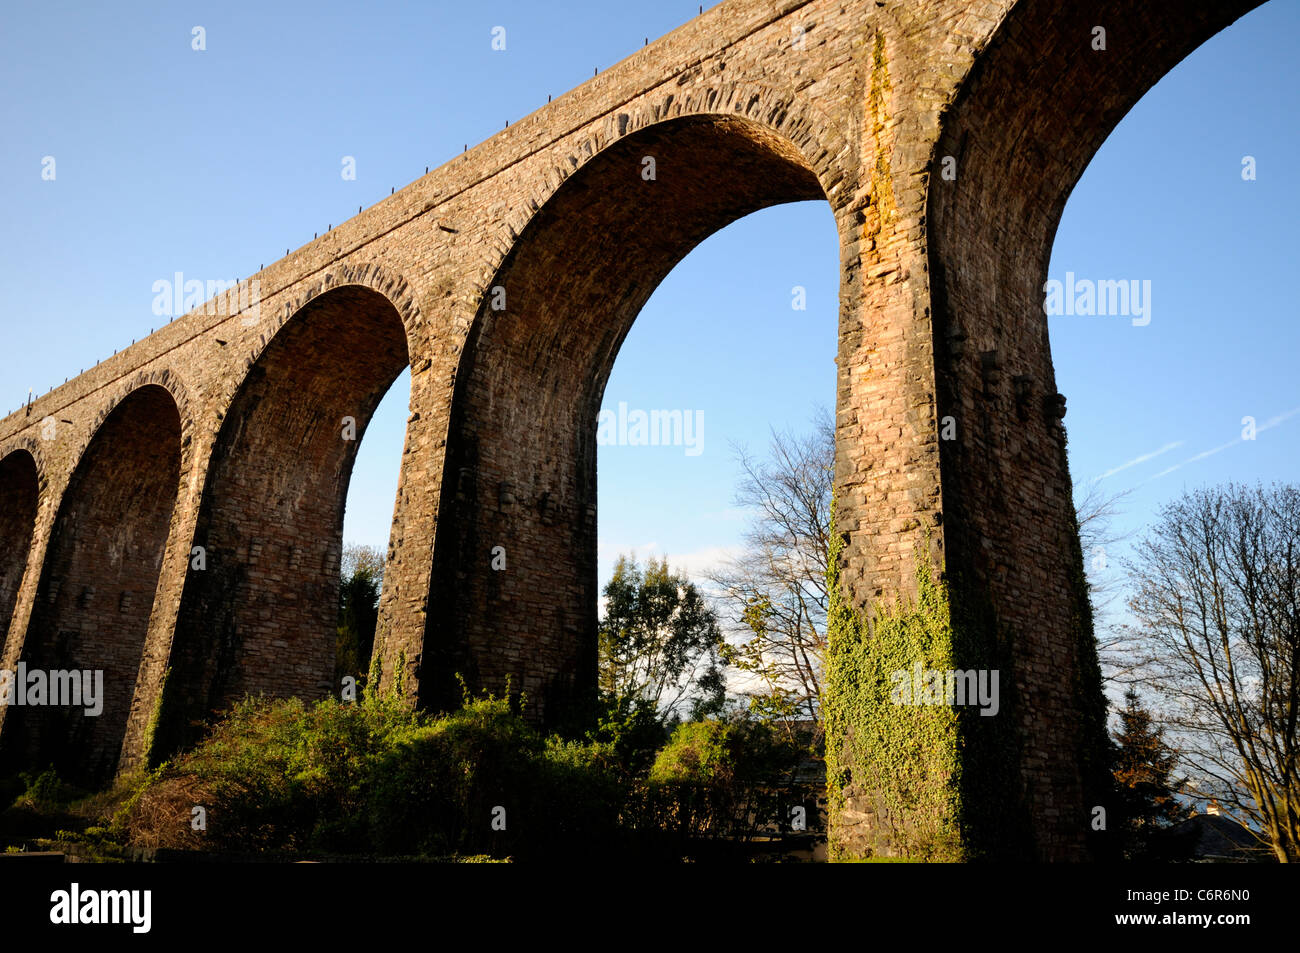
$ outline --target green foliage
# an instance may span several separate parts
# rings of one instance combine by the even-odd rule
[[[817,699],[806,690],[798,690],[790,686],[789,664],[778,657],[773,648],[774,639],[769,626],[775,613],[770,598],[765,595],[752,597],[741,614],[741,621],[754,635],[736,645],[725,641],[719,649],[722,662],[748,678],[760,682],[763,688],[745,693],[745,701],[749,715],[765,720],[793,722],[816,714]],[[820,656],[813,666],[820,669]],[[808,655],[821,655],[817,651]]]
[[[803,805],[814,831],[817,826],[816,790],[792,776],[807,749],[766,724],[710,721],[681,724],[657,758],[647,751],[650,725],[662,732],[661,724],[629,709],[600,729],[614,737],[577,740],[542,736],[521,716],[519,697],[468,697],[458,711],[436,717],[412,711],[396,693],[367,692],[361,703],[244,700],[193,751],[136,779],[112,822],[96,830],[95,843],[224,851],[296,851],[367,856],[490,857],[591,860],[613,852],[650,859],[713,856],[759,838],[788,831],[791,806]],[[194,831],[189,821],[196,804],[207,809],[207,831]],[[645,765],[633,771],[619,750],[620,743]],[[631,724],[631,734],[646,732],[634,745],[623,731]]]
[[[546,739],[544,750],[537,762],[534,795],[530,803],[532,814],[524,819],[535,829],[529,831],[530,847],[538,856],[555,858],[573,854],[578,843],[588,844],[579,852],[595,854],[607,860],[609,850],[625,843],[627,839],[622,823],[631,788],[625,766],[611,743],[566,741],[553,736]],[[593,841],[604,839],[603,845]]]
[[[368,564],[362,564],[343,580],[340,590],[339,620],[336,632],[336,644],[335,686],[339,686],[344,677],[351,676],[361,681],[372,654],[378,622],[378,606],[382,581],[382,568],[378,569]]]
[[[727,741],[730,727],[721,721],[684,722],[675,729],[669,743],[657,755],[648,777],[652,784],[676,783],[697,784],[709,784],[729,776],[734,767]]]
[[[1013,634],[1004,630],[984,589],[954,570],[946,583],[932,575],[926,541],[918,540],[915,574],[917,597],[913,602],[874,607],[870,620],[844,599],[839,562],[845,539],[833,530],[834,504],[829,565],[828,663],[823,695],[828,789],[832,815],[829,849],[832,858],[844,858],[853,851],[838,835],[837,817],[847,808],[875,813],[893,847],[920,861],[1033,857],[1034,847],[1027,798],[1019,783],[1021,757]],[[1070,557],[1075,601],[1071,608],[1075,648],[1070,689],[1080,720],[1072,739],[1084,784],[1084,806],[1110,803],[1104,698],[1077,526]],[[982,717],[974,706],[902,705],[890,703],[890,674],[918,664],[924,669],[998,671],[1000,704],[997,717]],[[1104,857],[1104,845],[1092,844],[1093,851]]]
[[[600,692],[597,700],[593,727],[586,732],[586,741],[598,745],[608,745],[615,755],[621,770],[631,777],[642,777],[648,771],[657,751],[668,740],[669,731],[653,704],[646,700]]]
[[[297,700],[270,701],[247,699],[235,707],[197,748],[148,775],[118,817],[114,830],[135,846],[248,851],[285,850],[440,857],[479,854],[506,856],[573,855],[595,850],[613,836],[623,801],[621,775],[610,767],[618,760],[611,744],[546,741],[519,715],[520,698],[469,697],[461,709],[437,718],[411,710],[397,692],[368,691],[356,705],[329,699],[307,707]],[[189,825],[193,805],[207,808],[208,830],[196,833]],[[504,808],[504,830],[493,827],[500,808]]]
[[[104,792],[90,793],[64,781],[52,768],[35,774],[21,773],[12,779],[22,788],[9,807],[0,813],[0,844],[13,845],[21,844],[32,850],[61,849],[59,845],[74,842],[81,845],[78,852],[81,859],[101,861],[121,859],[124,851],[107,830],[95,825],[96,819],[105,816],[128,792],[121,782]]]
[[[84,792],[61,779],[52,766],[37,774],[20,772],[19,778],[25,788],[14,802],[13,807],[46,812],[61,811],[65,809],[75,800],[83,796]]]
[[[718,654],[723,639],[715,617],[696,588],[683,574],[670,572],[666,559],[648,562],[643,572],[634,560],[621,556],[605,589],[606,611],[599,630],[599,683],[601,691],[617,700],[628,699],[648,703],[665,718],[686,706],[694,719],[721,712],[725,699],[725,681]]]
[[[939,861],[962,860],[963,850],[958,823],[958,717],[951,707],[932,705],[899,705],[890,703],[892,673],[920,663],[923,669],[953,669],[953,635],[947,587],[933,579],[928,561],[918,553],[916,567],[917,603],[876,608],[873,627],[843,598],[838,565],[844,542],[834,528],[834,506],[832,502],[831,550],[828,565],[828,653],[822,707],[825,720],[827,781],[832,821],[829,850],[833,859],[847,855],[847,849],[836,837],[836,815],[846,809],[848,797],[870,798],[877,813],[888,818],[895,847],[911,858]]]
[[[790,833],[794,807],[802,807],[809,831],[820,829],[816,787],[798,774],[809,753],[806,745],[769,723],[748,719],[729,721],[710,719],[677,725],[667,745],[658,754],[651,769],[641,805],[643,825],[652,827],[678,846],[675,853],[683,853],[690,842],[713,841],[730,847]]]
[[[489,698],[474,702],[447,716],[394,731],[376,760],[368,809],[375,848],[384,853],[414,852],[428,854],[493,852],[491,824],[494,806],[505,807],[508,832],[511,812],[519,812],[518,794],[526,790],[533,763],[542,751],[542,741],[527,723],[512,713],[508,700]]]

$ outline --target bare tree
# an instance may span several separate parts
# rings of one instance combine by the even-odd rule
[[[737,451],[744,474],[735,501],[753,513],[742,554],[709,574],[721,604],[719,615],[726,622],[731,637],[723,655],[752,688],[745,692],[756,705],[798,717],[816,718],[824,653],[829,516],[834,460],[834,426],[826,409],[817,410],[811,432],[801,435],[773,432],[767,456],[761,460],[742,449]],[[1076,487],[1076,512],[1099,640],[1098,644],[1105,680],[1121,684],[1143,683],[1152,660],[1149,643],[1123,627],[1112,624],[1108,615],[1123,586],[1123,579],[1114,572],[1110,552],[1129,535],[1115,530],[1113,523],[1128,492],[1105,494],[1094,481]]]
[[[1108,609],[1116,597],[1120,582],[1110,571],[1110,551],[1129,536],[1114,529],[1113,521],[1120,514],[1120,506],[1129,491],[1107,494],[1101,490],[1099,481],[1092,480],[1075,485],[1075,506],[1081,546],[1087,572],[1093,611],[1098,614]]]
[[[1279,484],[1269,488],[1233,485],[1191,493],[1163,509],[1156,524],[1138,546],[1128,566],[1135,585],[1130,604],[1139,632],[1154,648],[1154,684],[1167,705],[1163,720],[1182,737],[1182,759],[1202,776],[1205,793],[1212,794],[1257,827],[1279,861],[1300,861],[1300,745],[1296,725],[1300,714],[1300,487]]]
[[[1108,494],[1102,491],[1097,480],[1075,485],[1075,510],[1094,620],[1098,652],[1104,683],[1127,686],[1144,685],[1148,680],[1153,660],[1150,642],[1114,620],[1113,613],[1114,604],[1124,588],[1125,580],[1111,554],[1132,535],[1114,529],[1114,521],[1129,490]]]
[[[752,511],[742,553],[708,575],[732,637],[723,649],[724,658],[749,686],[744,692],[755,708],[780,717],[817,719],[822,666],[825,651],[827,599],[826,577],[834,454],[834,426],[824,407],[815,414],[811,433],[801,435],[773,431],[767,458],[759,460],[742,449],[737,451],[744,474],[737,491],[736,504]]]

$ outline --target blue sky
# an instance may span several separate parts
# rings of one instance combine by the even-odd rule
[[[0,16],[0,77],[5,138],[0,163],[6,226],[0,234],[5,350],[0,355],[0,413],[21,405],[29,386],[41,393],[156,328],[152,283],[177,271],[203,279],[244,277],[496,131],[693,16],[697,4],[520,3],[54,4],[8,7]],[[1066,316],[1049,319],[1059,389],[1068,396],[1071,467],[1076,480],[1098,478],[1106,492],[1128,491],[1118,529],[1138,529],[1183,488],[1232,479],[1295,480],[1300,453],[1300,389],[1295,368],[1300,334],[1293,292],[1300,200],[1293,163],[1300,150],[1293,40],[1300,31],[1298,4],[1273,0],[1198,50],[1141,101],[1093,160],[1066,208],[1053,251],[1051,277],[1151,280],[1151,323],[1135,328],[1127,318]],[[602,447],[599,455],[601,579],[620,551],[665,555],[697,572],[736,544],[744,522],[731,502],[738,473],[733,444],[763,449],[771,427],[803,429],[816,406],[833,404],[838,265],[833,221],[826,203],[804,203],[759,212],[708,239],[666,279],[632,329],[609,382],[605,405],[692,410],[703,414],[703,453],[689,457],[681,447]],[[406,377],[393,386],[362,445],[348,505],[346,539],[386,547],[406,412]],[[791,309],[791,288],[807,288],[807,310]],[[1245,415],[1260,427],[1255,441],[1239,440]],[[356,180],[339,176],[344,155],[356,156]],[[491,50],[491,30],[506,27],[506,51]],[[1242,181],[1241,162],[1255,156],[1257,180]],[[56,160],[56,180],[40,178],[45,155]],[[206,50],[190,48],[195,25],[205,28]]]

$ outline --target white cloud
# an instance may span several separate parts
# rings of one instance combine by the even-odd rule
[[[620,555],[633,555],[640,559],[647,553],[657,553],[659,543],[652,541],[638,545],[629,545],[624,543],[614,544],[598,540],[597,547],[598,558],[615,558]]]
[[[670,569],[684,572],[694,581],[699,581],[708,571],[717,567],[729,559],[739,556],[743,550],[740,545],[708,547],[683,553],[665,552],[656,541],[638,546],[622,544],[598,543],[598,554],[612,559],[618,555],[633,553],[640,562],[649,557],[660,558],[667,557]]]

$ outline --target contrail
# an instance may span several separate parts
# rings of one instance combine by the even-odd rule
[[[1092,481],[1096,482],[1114,475],[1122,471],[1150,460],[1183,445],[1185,441],[1176,441],[1167,444],[1156,450],[1139,456],[1118,466],[1106,471]]]
[[[1244,438],[1239,437],[1222,445],[1200,453],[1177,464],[1155,474],[1142,483],[1151,481],[1175,471],[1187,465],[1217,454],[1244,441]],[[1300,406],[1268,419],[1264,424],[1257,426],[1255,434],[1275,427],[1290,418],[1300,413]]]

